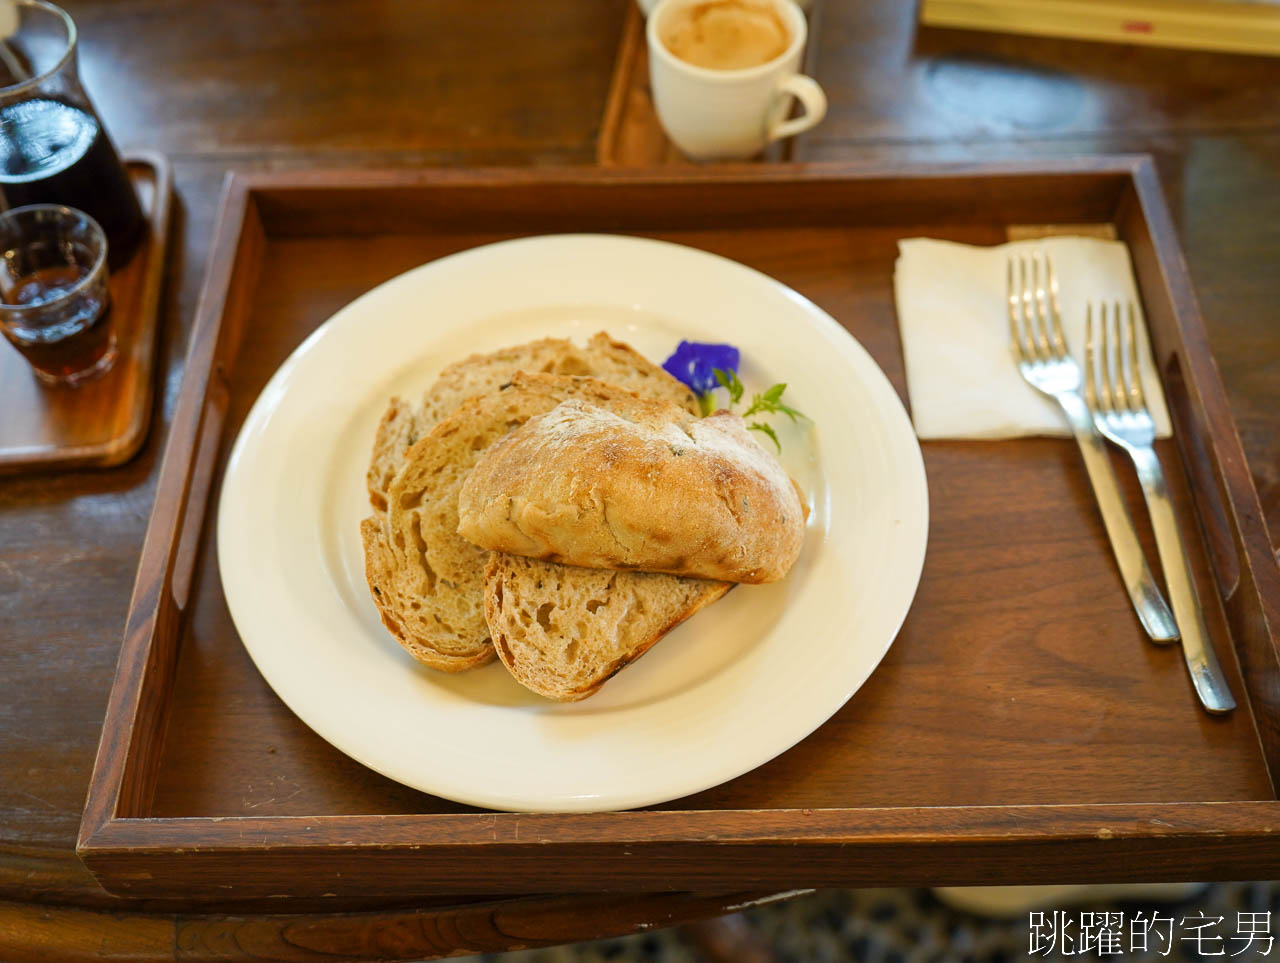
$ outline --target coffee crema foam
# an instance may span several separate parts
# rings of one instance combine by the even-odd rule
[[[716,70],[740,70],[764,64],[782,55],[790,45],[791,39],[788,29],[773,7],[744,0],[709,0],[672,11],[664,20],[659,32],[663,44],[673,55],[691,65]]]

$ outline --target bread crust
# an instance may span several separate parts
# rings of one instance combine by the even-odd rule
[[[597,332],[582,349],[568,339],[548,338],[471,355],[444,368],[416,405],[393,396],[377,428],[366,483],[372,508],[379,514],[386,512],[389,488],[397,472],[403,467],[408,449],[466,401],[496,391],[517,373],[594,377],[645,396],[665,400],[696,414],[698,403],[689,389],[628,345],[611,338],[606,332]]]
[[[805,509],[794,484],[771,454],[751,437],[740,417],[723,410],[701,420],[676,407],[652,401],[627,411],[609,411],[580,400],[568,400],[498,441],[479,458],[459,491],[459,534],[481,548],[590,568],[635,570],[748,583],[770,582],[783,578],[799,554],[804,534]]]

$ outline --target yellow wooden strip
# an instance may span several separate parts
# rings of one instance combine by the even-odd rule
[[[1073,224],[1009,225],[1006,229],[1006,236],[1009,241],[1031,240],[1049,237],[1069,236],[1098,238],[1114,241],[1117,237],[1115,225],[1111,223],[1080,223]]]
[[[930,26],[957,27],[1138,44],[1280,55],[1280,6],[1260,3],[1251,4],[1166,0],[1114,3],[1103,0],[923,0],[920,22]]]

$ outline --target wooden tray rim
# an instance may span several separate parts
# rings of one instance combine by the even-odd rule
[[[698,171],[651,169],[318,170],[233,173],[226,179],[212,257],[198,304],[186,372],[157,491],[180,493],[154,505],[76,851],[103,882],[120,884],[123,877],[102,872],[116,860],[165,861],[184,851],[193,865],[231,856],[245,859],[340,852],[343,859],[380,858],[391,852],[446,875],[422,885],[459,888],[446,872],[461,852],[490,852],[509,868],[557,843],[597,855],[603,848],[648,851],[649,859],[629,862],[626,874],[611,868],[607,881],[615,888],[664,889],[676,848],[703,843],[721,851],[772,846],[835,856],[856,845],[882,851],[918,847],[952,850],[954,861],[943,875],[954,884],[985,881],[972,845],[996,845],[1006,854],[1052,849],[1077,869],[1046,869],[1039,882],[1089,878],[1078,867],[1103,857],[1113,859],[1124,843],[1159,837],[1168,841],[1170,855],[1192,854],[1177,866],[1147,864],[1150,879],[1210,878],[1217,870],[1200,847],[1209,840],[1230,844],[1246,863],[1279,870],[1280,800],[995,806],[693,811],[667,810],[589,814],[438,814],[294,817],[154,817],[117,815],[119,801],[139,778],[137,745],[127,740],[144,709],[145,683],[157,657],[152,644],[160,624],[174,617],[143,573],[163,572],[179,609],[185,604],[190,575],[181,573],[181,549],[199,529],[205,506],[190,467],[197,452],[218,436],[226,402],[226,375],[215,362],[216,333],[232,293],[232,281],[264,234],[252,200],[256,192],[573,183],[675,183],[712,177],[719,183],[1056,175],[1114,175],[1132,180],[1154,235],[1164,283],[1179,297],[1178,323],[1188,342],[1208,344],[1152,161],[1143,154],[1000,163],[970,162],[887,169],[874,164],[730,165]],[[1280,581],[1257,496],[1246,469],[1224,484],[1246,571],[1259,596],[1272,649],[1280,635]],[[837,868],[808,863],[804,878],[813,884],[873,882],[878,878],[857,860]],[[1208,351],[1196,361],[1188,381],[1225,407],[1225,394]],[[573,891],[593,882],[591,866],[571,880],[528,878],[521,891]],[[1214,439],[1220,460],[1245,465],[1234,424]],[[503,884],[481,880],[475,892],[513,892],[518,881],[507,875]],[[1100,867],[1091,878],[1114,878],[1114,868]],[[1225,878],[1243,867],[1235,861],[1221,867]],[[785,868],[770,884],[788,880]]]

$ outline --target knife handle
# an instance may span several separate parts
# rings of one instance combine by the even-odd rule
[[[1194,583],[1187,554],[1168,495],[1167,487],[1161,465],[1153,449],[1128,445],[1148,506],[1158,550],[1181,635],[1182,651],[1197,695],[1203,707],[1210,713],[1225,713],[1234,709],[1236,705],[1214,651]]]
[[[1119,490],[1118,483],[1102,438],[1095,427],[1082,397],[1076,392],[1065,392],[1054,395],[1066,416],[1083,458],[1118,567],[1136,613],[1148,636],[1155,642],[1171,642],[1179,638],[1178,626],[1148,566],[1132,521]]]

